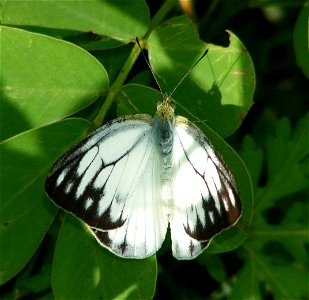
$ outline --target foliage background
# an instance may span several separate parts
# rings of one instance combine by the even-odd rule
[[[25,70],[40,64],[40,57],[24,57],[24,68],[14,68],[14,62],[22,56],[21,39],[13,40],[17,45],[9,56],[4,57],[4,47],[1,42],[1,63],[4,75],[11,74],[13,81],[17,72],[24,81],[18,82],[20,94],[9,95],[21,103],[37,91],[36,98],[18,111],[6,106],[5,96],[9,86],[5,81],[1,83],[1,186],[0,227],[1,248],[0,258],[1,298],[8,299],[72,298],[74,294],[82,298],[116,298],[227,299],[308,299],[308,140],[308,6],[304,9],[304,1],[227,1],[195,2],[196,22],[201,40],[217,45],[228,45],[226,29],[231,30],[245,45],[253,60],[256,74],[256,87],[253,105],[237,132],[228,137],[228,141],[244,160],[251,176],[254,195],[253,215],[237,229],[240,239],[228,239],[233,233],[224,233],[229,245],[225,250],[215,245],[194,261],[176,261],[171,256],[168,239],[159,254],[144,261],[125,261],[116,259],[109,253],[99,249],[80,223],[73,218],[55,210],[41,191],[48,167],[70,145],[77,141],[89,130],[90,124],[85,118],[92,120],[102,105],[108,88],[107,73],[111,86],[131,52],[132,44],[121,46],[116,39],[104,39],[105,51],[95,50],[101,39],[83,28],[78,28],[79,34],[51,26],[29,26],[24,19],[35,10],[35,1],[21,2],[8,13],[10,1],[2,1],[2,24],[65,39],[84,47],[103,63],[107,72],[90,57],[83,57],[69,45],[59,44],[59,51],[65,60],[70,58],[71,70],[63,68],[62,59],[49,65],[45,85],[34,87]],[[152,80],[143,59],[139,57],[125,82],[151,84]],[[110,36],[117,34],[117,24],[125,20],[120,17],[113,20],[107,15],[101,23]],[[75,114],[74,121],[63,121],[31,131],[36,124],[49,123],[61,116]],[[171,0],[165,20],[184,14],[179,6]],[[127,111],[119,99],[118,107],[113,103],[105,119],[116,117],[116,112]],[[137,18],[147,23],[143,1],[135,1]],[[41,22],[52,19],[57,25],[56,14],[47,9],[40,12]],[[25,215],[24,232],[15,230],[14,235],[8,233],[18,222],[18,217]],[[149,2],[150,17],[155,16],[165,2]],[[45,114],[38,109],[40,99],[46,100],[47,120],[41,121]],[[39,240],[34,252],[25,253],[33,240]],[[51,54],[47,46],[42,45],[42,58]],[[134,2],[120,1],[124,10],[129,6]],[[34,190],[27,189],[29,182],[35,179]],[[47,88],[56,81],[59,91]],[[63,111],[52,109],[56,100]],[[43,229],[30,227],[38,221]],[[21,200],[16,206],[12,205],[14,198]],[[137,27],[131,38],[140,35]],[[74,107],[76,97],[80,99],[78,107]],[[69,82],[71,77],[76,77],[76,83]],[[28,119],[27,108],[33,117]],[[22,241],[16,248],[16,240]],[[31,236],[25,234],[30,228]],[[73,27],[81,26],[78,21]],[[143,97],[148,94],[143,90]],[[65,28],[65,20],[61,19]]]

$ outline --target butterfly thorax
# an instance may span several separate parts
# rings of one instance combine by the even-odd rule
[[[171,98],[169,96],[165,96],[162,101],[158,102],[156,115],[154,118],[154,123],[155,133],[157,136],[157,142],[158,140],[160,150],[162,154],[164,163],[163,162],[163,167],[168,169],[171,167],[172,159],[172,153],[174,133],[175,119],[174,112],[175,108],[171,102]]]

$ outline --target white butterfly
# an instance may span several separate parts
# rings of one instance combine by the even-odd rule
[[[184,117],[175,116],[170,98],[166,97],[158,104],[156,116],[140,114],[121,117],[110,122],[98,129],[64,155],[53,167],[46,181],[45,187],[48,195],[57,205],[81,219],[87,224],[101,245],[121,257],[142,259],[153,255],[161,246],[165,238],[168,226],[170,224],[173,256],[178,259],[192,259],[198,256],[216,234],[236,223],[241,213],[241,204],[237,186],[231,173],[221,157],[200,129]]]

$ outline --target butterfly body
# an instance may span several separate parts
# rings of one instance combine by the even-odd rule
[[[154,138],[158,143],[161,160],[161,198],[162,204],[169,221],[171,220],[173,213],[173,191],[172,187],[173,183],[173,175],[174,171],[173,166],[173,153],[174,137],[175,121],[174,110],[168,104],[167,100],[158,103],[157,110],[157,114],[153,117]]]
[[[174,108],[167,96],[163,101],[158,103],[157,112],[154,117],[142,114],[121,117],[110,122],[95,131],[61,158],[52,169],[47,179],[45,187],[48,195],[56,204],[84,221],[88,226],[100,244],[119,256],[127,258],[144,258],[154,254],[162,245],[170,224],[173,255],[178,259],[192,259],[199,255],[215,235],[236,223],[241,214],[241,206],[238,189],[233,177],[223,160],[201,130],[184,117],[174,115]]]

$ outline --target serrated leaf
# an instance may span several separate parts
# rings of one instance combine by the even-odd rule
[[[266,260],[267,244],[271,249],[272,246],[281,248],[276,258],[276,262],[280,260],[287,260],[287,256],[285,256],[285,251],[291,255],[288,259],[292,262],[298,260],[305,261],[307,257],[306,249],[303,242],[308,241],[309,235],[309,231],[302,225],[306,220],[306,215],[302,212],[308,212],[308,205],[296,203],[289,209],[287,216],[294,217],[288,219],[284,218],[283,221],[276,225],[268,224],[261,215],[257,216],[255,221],[248,234],[259,240],[259,243],[254,246],[255,251],[263,254]],[[269,259],[273,259],[270,256]]]
[[[292,133],[290,122],[285,117],[277,123],[276,136],[268,137],[266,145],[267,173],[267,181],[266,185],[258,190],[256,196],[258,205],[257,206],[257,210],[262,210],[272,206],[276,200],[296,192],[308,186],[308,173],[309,175],[308,160],[309,152],[308,143],[309,115],[308,113],[304,118],[300,119]]]
[[[240,125],[253,103],[253,94],[255,87],[255,76],[253,64],[247,51],[239,39],[232,33],[228,31],[230,42],[228,48],[204,43],[199,39],[197,31],[193,24],[185,17],[178,17],[168,21],[152,32],[147,43],[150,62],[163,92],[170,94],[188,71],[207,49],[209,50],[206,56],[199,62],[176,90],[173,96],[177,105],[177,113],[193,120],[206,120],[208,125],[223,137],[231,135]]]
[[[90,234],[83,224],[69,214],[67,214],[58,239],[56,248],[53,272],[53,287],[56,298],[67,299],[97,299],[101,298],[108,299],[151,299],[154,293],[157,273],[157,268],[155,256],[142,260],[130,260],[120,258],[111,253],[106,249],[98,245],[97,241]]]
[[[266,184],[263,189],[256,188],[256,208],[253,222],[247,230],[248,238],[242,248],[243,252],[244,266],[238,276],[231,295],[232,299],[248,298],[249,299],[271,297],[275,299],[301,299],[308,296],[308,252],[307,247],[309,239],[308,222],[308,204],[305,200],[308,196],[306,185],[308,173],[308,141],[307,137],[309,114],[298,121],[293,131],[287,119],[283,119],[278,122],[275,136],[266,138],[266,150],[268,161],[268,175]],[[248,158],[251,153],[259,158],[259,163],[255,165],[260,170],[260,156],[250,140],[250,144],[246,146]],[[258,179],[259,170],[254,177]],[[256,179],[255,185],[259,184]]]
[[[68,147],[81,138],[89,127],[89,122],[82,120],[67,120],[48,126],[28,131],[7,140],[0,145],[1,149],[1,170],[0,175],[1,187],[0,220],[0,233],[1,237],[0,250],[1,255],[0,266],[0,284],[6,282],[14,276],[24,267],[37,249],[48,229],[56,213],[55,208],[45,195],[44,190],[44,183],[46,175],[53,161]]]
[[[22,1],[6,0],[2,10],[2,24],[24,26],[32,26],[84,32],[94,32],[100,35],[108,36],[126,43],[135,39],[136,36],[142,36],[147,30],[149,23],[149,11],[146,3],[142,0],[136,0],[132,1],[128,0],[117,1],[101,0],[94,0],[90,1],[80,0],[69,1],[57,0],[34,1],[30,0],[26,1]]]
[[[273,295],[274,299],[301,299],[308,295],[308,287],[307,283],[308,273],[308,267],[303,264],[304,261],[308,261],[308,254],[306,253],[305,244],[309,239],[309,234],[307,229],[303,225],[306,220],[307,216],[302,213],[304,210],[308,211],[308,205],[307,209],[299,205],[298,210],[290,209],[287,214],[293,217],[294,223],[286,220],[276,226],[267,224],[260,216],[248,233],[250,237],[245,244],[244,248],[245,250],[244,257],[246,262],[242,271],[241,271],[233,288],[231,298],[236,299],[249,298],[261,294],[258,298],[264,298],[261,288]],[[294,218],[301,213],[305,217],[300,222],[296,223]]]
[[[229,296],[229,299],[232,300],[246,299],[250,300],[263,299],[260,289],[260,283],[258,278],[256,275],[255,265],[251,262],[247,261],[245,266],[238,275],[237,278],[236,282],[234,282],[233,287]]]
[[[243,160],[245,164],[248,169],[252,182],[253,188],[256,190],[258,186],[259,179],[261,174],[263,159],[263,154],[262,149],[257,147],[252,137],[248,136],[244,136],[246,137],[243,140],[241,150],[240,149],[239,154]]]
[[[260,292],[261,294],[257,299],[262,299],[266,297],[261,291],[261,289],[267,291],[267,294],[272,294],[275,299],[300,299],[305,298],[308,294],[307,281],[308,273],[302,268],[298,266],[282,265],[283,266],[275,265],[271,265],[264,261],[264,257],[256,252],[255,248],[250,248],[246,255],[251,262],[247,262],[232,291],[231,299],[242,299],[240,298],[251,299],[247,296],[256,297]]]
[[[105,69],[94,57],[82,49],[72,44],[46,36],[12,28],[0,27],[1,57],[1,71],[2,79],[0,88],[2,92],[1,105],[1,138],[6,139],[28,129],[39,127],[72,114],[87,106],[97,99],[99,95],[105,93],[108,87],[108,78]]]

